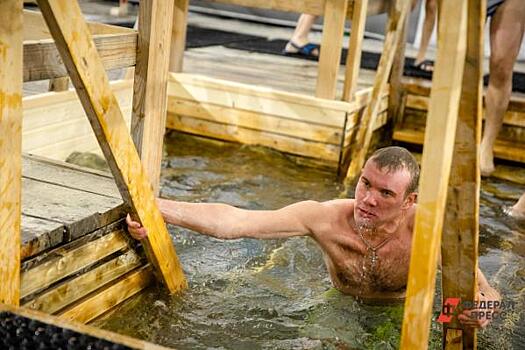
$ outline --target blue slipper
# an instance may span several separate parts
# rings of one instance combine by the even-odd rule
[[[284,49],[283,52],[286,55],[294,56],[298,56],[311,59],[318,59],[318,55],[313,54],[314,50],[318,50],[319,52],[319,46],[315,44],[309,43],[303,46],[300,46],[289,40],[289,44],[296,49],[297,49],[297,52],[289,52]]]

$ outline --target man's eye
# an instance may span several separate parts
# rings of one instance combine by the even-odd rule
[[[380,192],[382,193],[381,194],[385,197],[391,197],[392,195],[393,194],[389,191],[384,190]]]

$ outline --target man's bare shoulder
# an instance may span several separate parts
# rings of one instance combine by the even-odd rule
[[[324,207],[330,210],[334,210],[338,212],[353,212],[355,200],[353,199],[335,199],[327,201],[321,203]]]

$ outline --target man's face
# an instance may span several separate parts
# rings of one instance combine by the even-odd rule
[[[368,160],[364,167],[355,191],[355,195],[354,218],[358,227],[373,229],[378,227],[383,224],[396,219],[415,202],[416,194],[412,193],[406,196],[406,190],[411,178],[410,173],[405,169],[393,172],[388,172],[387,168],[379,169],[373,160]]]

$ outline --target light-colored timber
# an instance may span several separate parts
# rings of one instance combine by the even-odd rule
[[[0,255],[0,302],[12,305],[19,305],[20,281],[20,260],[21,180],[22,106],[22,70],[23,4],[21,0],[8,0],[0,2],[0,13],[4,14],[0,30],[0,160]]]
[[[172,32],[173,1],[147,1],[140,6],[139,17],[139,32],[135,72],[133,102],[133,110],[131,124],[132,137],[155,194],[159,193],[159,188],[163,143],[166,122],[168,69],[170,54],[170,41],[165,40]]]
[[[412,245],[400,348],[407,349],[427,349],[428,343],[436,274],[446,204],[447,190],[452,159],[460,99],[466,48],[467,3],[453,0],[441,0],[442,11],[448,15],[439,22],[439,44],[432,85],[430,107],[422,161],[421,174]]]
[[[84,334],[126,346],[133,349],[154,350],[168,349],[163,347],[147,342],[115,333],[103,330],[76,322],[67,320],[53,316],[48,315],[42,312],[36,311],[21,307],[19,308],[6,305],[0,305],[0,311],[10,312],[21,316],[36,320],[51,325],[72,330]]]
[[[138,293],[153,281],[153,275],[149,266],[143,266],[125,275],[118,281],[113,283],[102,291],[90,297],[60,313],[60,317],[69,320],[73,320],[86,323],[100,316],[108,310],[112,309],[116,305]]]
[[[173,19],[171,39],[170,57],[169,64],[169,72],[181,72],[183,68],[183,61],[186,39],[188,8],[189,10],[189,0],[174,0],[173,15]]]
[[[149,231],[145,246],[149,258],[170,292],[178,291],[186,286],[186,281],[163,219],[156,205],[154,194],[127,129],[116,99],[110,88],[107,76],[77,2],[64,3],[57,1],[38,0],[39,5],[48,26],[86,112],[123,198],[130,204],[138,219]]]
[[[481,139],[481,132],[483,61],[484,52],[483,48],[486,1],[469,0],[467,10],[467,42],[465,62],[462,81],[462,87],[452,163],[448,190],[441,249],[442,265],[442,298],[461,298],[461,300],[475,300],[477,292],[478,244],[479,236],[480,173],[479,160],[479,146]],[[456,318],[443,326],[443,339],[446,350],[457,349],[457,344],[449,339],[448,333],[458,334],[461,338],[461,349],[475,349],[477,342],[477,329],[463,329],[458,332],[457,328],[462,328]]]

